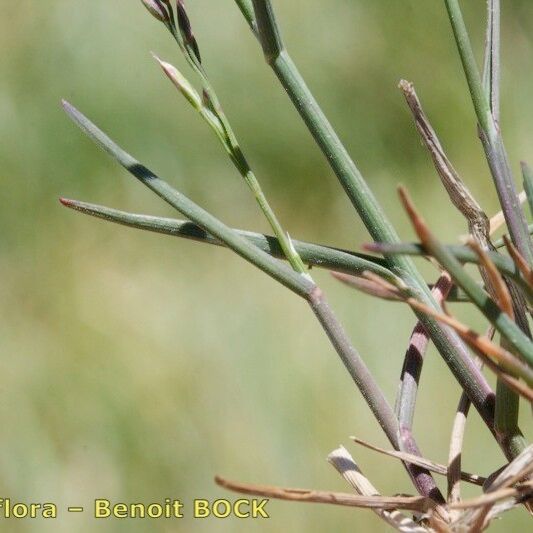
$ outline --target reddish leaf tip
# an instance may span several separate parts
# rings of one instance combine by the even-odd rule
[[[72,207],[74,204],[73,200],[68,199],[60,196],[59,201],[63,206],[70,207]]]

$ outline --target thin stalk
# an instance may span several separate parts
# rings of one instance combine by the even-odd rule
[[[256,22],[259,32],[259,37],[267,63],[271,66],[329,163],[374,240],[391,243],[399,243],[399,238],[365,181],[315,99],[283,45],[270,1],[266,0],[253,0]],[[485,378],[474,365],[466,347],[457,335],[448,328],[444,328],[432,319],[420,314],[421,319],[440,353],[454,375],[468,395],[490,429],[494,432],[493,394]],[[386,257],[390,262],[392,270],[406,283],[416,296],[423,299],[429,304],[436,308],[437,304],[432,297],[422,277],[408,257]],[[512,457],[514,452],[510,450],[504,450],[508,457]]]
[[[253,0],[259,32],[259,37],[267,63],[271,66],[293,102],[345,190],[349,198],[374,239],[384,242],[396,242],[398,238],[397,234],[347,151],[310,91],[284,47],[270,2],[263,0]],[[396,268],[409,273],[410,269],[406,261],[393,259]]]
[[[483,82],[494,122],[498,130],[500,118],[500,96],[501,62],[500,56],[501,42],[501,7],[500,0],[488,0],[487,32],[484,70],[483,75]],[[518,438],[519,431],[517,431],[519,414],[519,396],[500,379],[498,379],[496,393],[495,426],[497,431],[509,435],[513,438]],[[527,312],[523,298],[513,285],[509,284],[512,294],[512,305],[516,314],[516,322],[525,334],[532,338],[527,318]]]
[[[527,225],[521,209],[516,188],[509,164],[507,155],[498,125],[493,117],[490,103],[485,92],[468,33],[458,0],[445,0],[446,5],[469,88],[480,129],[480,135],[502,208],[512,240],[522,254],[529,262],[533,262],[533,250],[527,229]]]
[[[286,257],[294,270],[304,275],[308,275],[301,259],[295,251],[288,236],[282,227],[267,199],[261,187],[257,178],[252,170],[239,145],[231,127],[221,110],[218,100],[214,103],[212,99],[205,103],[192,86],[173,65],[160,60],[157,56],[154,56],[165,73],[173,83],[199,113],[206,122],[213,130],[227,153],[230,159],[252,192],[257,203],[278,239]],[[214,91],[211,87],[211,94],[215,95]]]
[[[495,123],[499,123],[500,117],[500,91],[501,69],[500,48],[501,50],[501,9],[500,0],[487,0],[487,22],[486,43],[483,76],[483,84]]]
[[[354,351],[345,335],[328,304],[324,301],[321,291],[317,289],[311,302],[312,309],[329,337],[331,342],[339,353],[350,354],[353,359]],[[437,487],[430,473],[426,470],[410,464],[404,463],[417,489],[420,493],[433,499],[440,504],[444,503],[444,498]],[[392,418],[390,424],[394,423],[395,435],[390,435],[386,427],[382,426],[393,446],[399,450],[406,448],[411,454],[422,455],[412,435],[402,438],[396,415],[383,397],[384,405],[387,405],[387,415]],[[366,368],[358,368],[357,376],[351,375],[355,381],[362,379],[368,380],[371,376]],[[373,395],[382,394],[380,390],[372,391]],[[366,388],[374,382],[372,380],[365,384]]]
[[[524,185],[524,189],[526,193],[530,210],[530,214],[533,215],[533,170],[526,162],[522,162],[521,165]],[[530,230],[533,226],[529,226]],[[530,231],[530,235],[533,232],[533,231]]]
[[[314,283],[260,249],[172,187],[122,149],[75,108],[64,101],[64,107],[69,116],[80,129],[130,173],[183,215],[223,242],[236,253],[306,300],[325,331],[329,339],[380,425],[394,447],[399,448],[398,422],[393,410],[359,354],[351,343],[344,329],[333,313],[322,292]],[[405,467],[418,490],[425,496],[433,498],[436,503],[443,503],[444,499],[429,472],[406,463]],[[411,446],[417,450],[416,443],[410,441]]]
[[[429,336],[422,323],[418,321],[411,335],[408,348],[405,354],[401,375],[401,379],[396,401],[395,410],[399,420],[400,428],[406,430],[412,430],[414,416],[419,382],[426,351],[429,343]],[[435,299],[440,303],[446,300],[447,296],[451,289],[453,284],[449,275],[445,271],[441,276],[432,290]]]

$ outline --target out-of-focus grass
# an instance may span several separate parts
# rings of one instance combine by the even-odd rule
[[[0,495],[18,500],[89,506],[95,496],[125,501],[154,501],[169,497],[183,498],[189,510],[192,498],[229,497],[211,482],[216,473],[240,480],[345,490],[342,482],[324,460],[327,452],[345,442],[384,494],[411,490],[403,470],[395,463],[349,446],[350,433],[384,445],[383,437],[308,310],[290,294],[225,251],[110,226],[61,210],[56,199],[61,194],[146,213],[173,213],[109,161],[73,128],[57,106],[61,96],[72,101],[136,155],[231,225],[267,230],[250,196],[208,130],[175,93],[150,59],[149,49],[182,66],[169,39],[138,3],[125,0],[84,2],[19,0],[0,4],[0,176],[2,186],[0,258],[0,337],[2,341],[0,403]],[[488,212],[496,210],[496,200],[476,137],[473,117],[442,2],[310,0],[300,2],[277,2],[286,37],[306,77],[381,200],[407,239],[412,236],[396,199],[395,184],[406,183],[434,227],[448,241],[465,231],[462,221],[448,204],[416,135],[396,85],[401,76],[413,80],[454,161]],[[269,70],[231,0],[190,2],[190,12],[205,61],[229,115],[282,221],[294,236],[357,248],[368,236]],[[384,530],[369,512],[272,502],[269,521],[202,520],[164,521],[106,521],[96,525],[87,515],[62,516],[54,523],[9,521],[9,531],[192,531],[263,531]],[[316,272],[358,347],[392,399],[413,318],[404,308],[351,293]],[[503,126],[515,169],[520,158],[533,157],[533,79],[531,68],[533,23],[526,0],[505,3]],[[433,349],[424,372],[416,429],[422,447],[436,460],[444,461],[458,389]],[[468,425],[465,468],[486,473],[500,465],[503,458],[474,413]],[[475,36],[482,38],[484,1],[464,5]],[[493,531],[525,529],[526,512],[516,512]],[[472,323],[482,328],[480,317],[471,316]]]

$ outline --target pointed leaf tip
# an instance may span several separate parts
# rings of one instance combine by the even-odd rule
[[[66,198],[62,197],[60,197],[59,200],[59,202],[63,205],[68,207],[70,204],[70,200]]]
[[[80,115],[80,113],[71,103],[66,100],[62,99],[64,100],[61,100],[61,104],[65,112],[71,117],[75,117],[79,115]]]
[[[412,200],[406,187],[402,185],[398,185],[398,192],[403,206],[412,224],[415,231],[423,244],[426,244],[431,235],[427,226],[424,220],[417,210]]]

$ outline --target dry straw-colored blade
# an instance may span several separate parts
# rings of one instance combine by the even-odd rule
[[[384,285],[366,277],[349,275],[349,274],[335,272],[331,272],[334,278],[348,286],[371,296],[390,301],[401,301],[402,299],[397,288],[395,287],[390,288]]]
[[[418,131],[424,144],[431,155],[435,168],[450,199],[453,204],[465,218],[471,235],[485,247],[489,241],[489,220],[479,204],[461,178],[446,154],[443,147],[422,106],[413,84],[403,79],[399,85],[411,110]]]
[[[518,456],[501,471],[492,481],[489,486],[485,487],[485,492],[491,492],[506,487],[510,486],[521,480],[526,476],[533,472],[533,444],[531,444]]]
[[[502,276],[487,252],[475,239],[471,238],[467,243],[470,248],[476,253],[479,258],[481,267],[486,275],[489,292],[493,293],[496,300],[500,307],[505,313],[512,318],[514,318],[513,302],[508,288]]]
[[[358,494],[368,496],[379,496],[379,493],[370,481],[363,474],[354,459],[344,447],[341,446],[329,454],[328,461],[343,477],[354,489]],[[414,520],[397,510],[374,509],[374,512],[390,525],[398,531],[406,533],[427,533],[428,529],[416,523]]]
[[[454,509],[468,509],[481,508],[491,506],[499,501],[511,498],[518,499],[533,498],[533,481],[529,481],[516,486],[504,488],[484,495],[479,497],[467,500],[449,506]]]
[[[469,522],[473,524],[472,531],[481,531],[493,518],[524,501],[529,510],[532,506],[528,502],[533,496],[533,482],[526,479],[533,471],[533,445],[530,445],[517,457],[497,474],[492,481],[486,483],[484,489],[486,493],[479,497],[457,503],[451,506],[454,509],[466,509]]]
[[[297,502],[319,503],[370,509],[403,509],[418,512],[426,512],[433,505],[430,499],[419,496],[397,496],[393,497],[356,495],[348,493],[342,493],[330,491],[324,491],[251,484],[236,482],[217,476],[214,480],[219,486],[238,493]]]
[[[407,453],[391,450],[387,450],[368,443],[356,437],[352,436],[351,438],[355,443],[377,452],[397,459],[402,461],[407,462],[441,475],[446,476],[448,471],[447,466],[435,462],[424,458]],[[479,475],[465,472],[461,472],[461,479],[475,485],[482,486],[487,479]]]
[[[515,264],[530,287],[533,287],[533,270],[527,262],[507,236],[504,236],[503,239],[505,245],[509,253]]]

